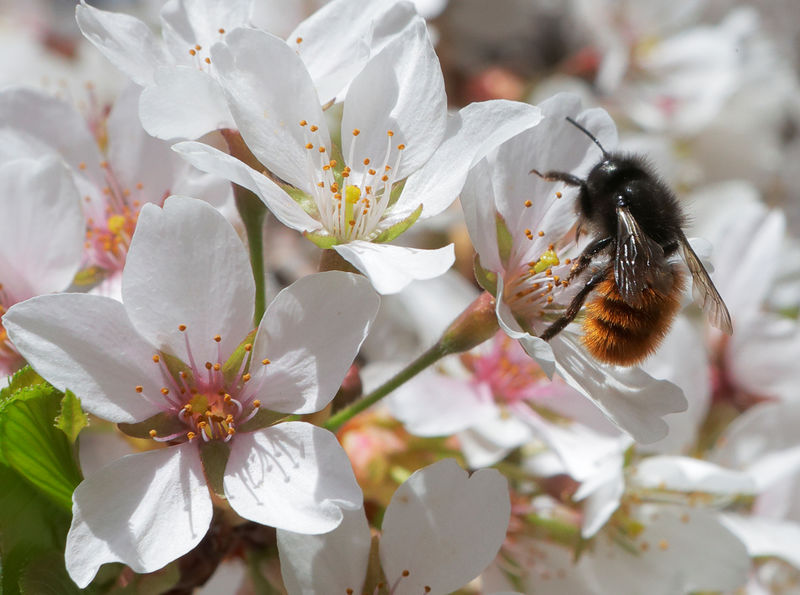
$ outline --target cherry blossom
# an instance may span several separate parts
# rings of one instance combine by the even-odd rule
[[[35,298],[12,307],[3,320],[15,345],[37,371],[57,387],[75,391],[87,411],[116,423],[135,424],[142,436],[171,446],[121,458],[84,480],[73,494],[73,521],[67,540],[66,567],[79,587],[87,586],[103,562],[123,561],[137,572],[151,572],[192,549],[203,537],[211,520],[212,507],[207,482],[223,495],[237,513],[253,521],[304,533],[328,532],[341,522],[342,510],[360,507],[361,493],[346,455],[332,434],[308,423],[292,421],[264,427],[275,419],[267,410],[293,415],[318,411],[333,398],[376,313],[379,299],[362,278],[334,271],[304,278],[275,296],[253,337],[251,330],[255,291],[246,252],[234,230],[218,212],[202,201],[172,196],[162,208],[150,204],[143,206],[123,276],[122,301],[86,294],[60,294]]]

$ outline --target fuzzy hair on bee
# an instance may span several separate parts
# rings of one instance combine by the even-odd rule
[[[616,365],[629,366],[638,364],[654,352],[668,332],[681,306],[681,297],[686,285],[685,276],[680,266],[669,258],[680,251],[692,277],[695,297],[713,325],[729,334],[733,331],[730,316],[721,297],[683,232],[686,218],[676,196],[642,156],[607,152],[594,135],[575,120],[567,116],[566,120],[588,136],[602,151],[603,157],[591,170],[585,180],[562,171],[530,172],[550,181],[559,181],[578,188],[578,230],[587,229],[594,237],[575,262],[567,281],[571,281],[589,270],[589,278],[567,307],[566,312],[539,335],[549,341],[574,320],[590,295],[594,296],[585,308],[583,343],[588,351],[598,360]]]

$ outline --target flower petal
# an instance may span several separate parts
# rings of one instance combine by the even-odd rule
[[[726,469],[709,462],[688,457],[663,455],[645,458],[634,467],[630,482],[645,488],[672,490],[682,492],[704,492],[718,494],[754,494],[756,490],[755,482],[746,472]]]
[[[722,524],[737,536],[745,545],[750,556],[755,557],[775,556],[780,558],[800,569],[800,550],[797,546],[800,542],[800,524],[792,521],[732,514],[721,514],[720,519]]]
[[[157,373],[153,371],[152,357],[154,350],[133,328],[121,303],[111,298],[82,294],[59,294],[37,297],[13,306],[2,319],[13,343],[36,371],[60,390],[70,389],[79,397],[83,408],[101,418],[116,422],[131,423],[141,421],[161,411],[162,398]],[[141,394],[135,390],[138,385],[144,387]]]
[[[188,66],[161,67],[154,72],[153,83],[142,92],[139,108],[142,125],[149,134],[161,139],[188,138],[198,138],[210,132],[225,128],[235,128],[233,117],[230,113],[224,94],[218,82],[208,73]]]
[[[421,217],[428,218],[440,213],[454,201],[462,189],[470,168],[489,153],[494,148],[520,132],[537,125],[542,118],[540,108],[522,103],[502,100],[495,100],[471,104],[448,118],[446,133],[442,143],[423,167],[410,176],[394,209],[407,209],[412,211],[420,203],[424,204]]]
[[[501,416],[495,404],[491,389],[486,383],[476,383],[443,375],[427,369],[420,375],[396,389],[388,401],[389,410],[394,417],[401,421],[408,432],[418,436],[447,436],[493,420]]]
[[[283,40],[262,31],[251,29],[236,29],[227,35],[225,44],[216,44],[212,49],[212,58],[226,94],[232,115],[247,145],[258,160],[277,176],[308,193],[315,182],[309,175],[308,159],[311,152],[306,148],[306,144],[331,148],[327,126],[313,82],[301,59]],[[309,131],[312,124],[320,128],[315,132]],[[301,126],[300,121],[307,121],[309,125]]]
[[[404,144],[399,164],[395,169],[396,179],[402,179],[419,168],[428,160],[443,138],[446,126],[446,98],[440,65],[430,40],[425,22],[421,17],[416,17],[413,23],[407,27],[376,56],[371,59],[352,83],[345,99],[342,120],[342,150],[348,164],[357,175],[369,168],[363,162],[367,157],[375,164],[389,163],[394,167],[395,156],[388,161],[387,149]],[[387,133],[390,129],[395,135],[387,141]],[[350,133],[354,129],[363,131],[357,136]]]
[[[392,592],[398,595],[424,593],[449,593],[461,587],[478,575],[495,557],[504,539],[510,516],[510,504],[507,481],[500,473],[492,469],[478,470],[470,476],[452,459],[445,459],[416,472],[396,490],[384,515],[380,548],[380,559],[389,585],[397,585]]]
[[[612,421],[638,441],[647,444],[663,438],[668,433],[668,427],[662,418],[665,414],[686,411],[688,404],[680,388],[668,381],[655,379],[638,368],[626,368],[599,363],[591,358],[568,331],[564,331],[548,343],[554,351],[557,371],[569,384],[595,403]]]
[[[363,496],[356,481],[349,460],[333,434],[321,428],[302,422],[286,422],[249,434],[238,434],[233,441],[224,477],[225,493],[233,509],[241,516],[252,521],[297,533],[316,534],[329,532],[339,525],[343,517],[343,509],[354,510],[362,506]]]
[[[269,305],[260,325],[253,345],[253,358],[255,370],[251,366],[252,386],[264,386],[261,398],[271,410],[287,413],[309,413],[321,410],[333,398],[367,334],[369,328],[377,313],[380,300],[363,277],[337,271],[332,271],[304,277],[279,293]],[[266,357],[270,362],[267,366],[259,363]]]
[[[249,261],[246,251],[234,229],[217,210],[202,201],[184,197],[170,197],[162,209],[150,203],[142,208],[123,274],[123,301],[133,326],[155,346],[171,353],[188,363],[187,342],[191,344],[194,359],[199,362],[215,362],[231,353],[252,328],[255,288]],[[216,334],[221,336],[220,344],[213,341]],[[188,327],[184,333],[179,330],[179,324]]]
[[[69,286],[81,263],[85,228],[78,192],[67,169],[56,157],[47,157],[39,159],[23,159],[10,161],[0,166],[0,280],[6,293],[16,302],[39,294],[62,290]]]
[[[137,84],[145,86],[153,82],[153,72],[156,66],[170,62],[161,41],[156,38],[148,26],[138,19],[121,13],[98,10],[82,1],[76,8],[76,19],[82,33],[103,55]]]
[[[65,556],[67,571],[81,589],[89,584],[102,564],[117,561],[123,562],[139,573],[153,572],[191,550],[201,541],[209,527],[212,515],[212,506],[196,445],[192,443],[127,456],[105,467],[82,482],[73,493],[73,519],[67,539]]]
[[[197,142],[180,142],[171,147],[196,168],[227,179],[250,190],[258,195],[276,217],[285,225],[299,231],[311,231],[321,228],[321,223],[310,216],[283,190],[269,178],[230,155],[203,143]]]
[[[383,295],[397,293],[413,281],[433,278],[441,275],[450,268],[455,260],[454,248],[452,244],[436,250],[417,249],[362,241],[353,241],[346,244],[332,246],[339,254],[369,278],[376,290]]]
[[[344,510],[341,524],[331,532],[319,535],[305,535],[281,530],[277,530],[277,541],[283,581],[289,595],[324,593],[360,593],[366,576],[371,542],[371,536],[364,509]]]

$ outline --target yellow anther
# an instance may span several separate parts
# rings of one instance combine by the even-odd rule
[[[353,129],[352,134],[354,136],[358,136],[360,134],[360,130],[358,128],[354,128],[356,129]]]
[[[310,131],[312,132],[316,132],[318,130],[318,126],[314,125],[311,125],[310,127]]]
[[[181,323],[178,327],[178,330],[182,332],[184,332],[186,329],[187,328],[186,325],[182,324]]]
[[[160,361],[160,357],[158,354],[154,354],[156,355],[153,355],[152,359],[154,363],[158,363]]]
[[[143,386],[139,385],[138,384],[135,388],[135,391],[138,393],[142,393],[143,391]]]
[[[244,350],[248,352],[252,350],[252,344],[250,343],[246,344],[245,343]]]
[[[108,218],[107,223],[108,230],[113,234],[117,234],[124,228],[125,224],[125,218],[121,215],[114,215]]]
[[[261,363],[264,365],[267,365],[271,363],[269,359],[268,358],[264,358]]]
[[[151,429],[148,433],[149,434],[151,438],[155,438],[157,434],[157,432],[155,429]]]
[[[217,334],[213,338],[214,341],[218,343],[221,342],[221,336]]]

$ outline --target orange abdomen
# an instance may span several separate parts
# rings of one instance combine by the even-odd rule
[[[595,289],[595,297],[586,307],[586,317],[583,325],[584,331],[583,343],[592,356],[603,362],[625,366],[629,366],[639,363],[656,350],[669,330],[673,319],[680,308],[680,300],[684,286],[684,277],[680,270],[674,266],[672,288],[667,294],[649,288],[642,293],[642,305],[633,306],[625,302],[619,293],[612,268],[607,278]]]

